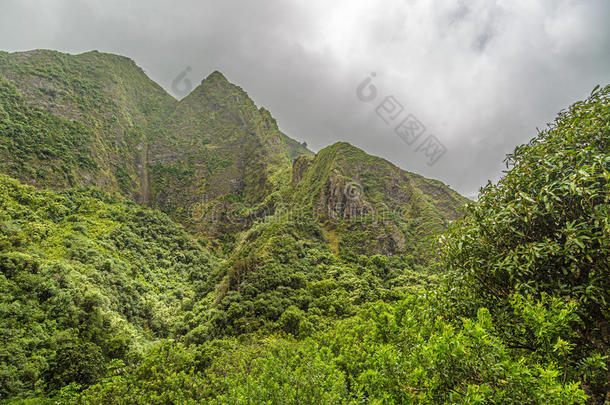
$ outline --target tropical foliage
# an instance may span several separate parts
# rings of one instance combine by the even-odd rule
[[[268,111],[255,106],[245,92],[216,71],[180,103],[170,98],[128,59],[94,52],[75,56],[45,51],[18,54],[0,54],[0,280],[0,401],[10,403],[265,404],[603,404],[609,402],[610,198],[610,87],[595,89],[590,98],[561,113],[549,128],[508,156],[506,176],[482,189],[477,202],[470,202],[441,183],[406,171],[342,142],[314,154],[282,133]]]

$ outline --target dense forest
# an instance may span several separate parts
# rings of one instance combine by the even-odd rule
[[[343,142],[314,153],[281,132],[269,111],[257,107],[243,90],[215,71],[181,102],[174,100],[127,58],[93,52],[73,56],[50,51],[0,55],[0,401],[13,404],[366,404],[605,404],[610,396],[610,86],[594,89],[589,98],[566,109],[544,131],[506,157],[507,170],[499,182],[482,187],[477,202],[468,200],[439,181],[419,176]]]

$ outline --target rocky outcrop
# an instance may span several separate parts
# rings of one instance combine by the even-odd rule
[[[299,158],[294,162],[292,174],[292,197],[296,204],[311,207],[315,212],[318,220],[325,228],[337,235],[339,251],[349,250],[359,254],[384,254],[389,255],[428,251],[427,238],[433,233],[441,230],[448,222],[460,215],[456,212],[467,200],[442,183],[405,171],[381,158],[372,156],[349,144],[341,142],[323,149],[313,158]]]
[[[291,182],[293,186],[298,184],[302,179],[305,172],[313,163],[313,158],[306,156],[300,156],[294,160],[293,165],[292,174],[292,178]]]
[[[351,181],[334,170],[329,177],[323,191],[320,195],[319,207],[323,209],[326,208],[326,214],[329,219],[335,220],[340,219],[353,220],[373,212],[371,204],[365,201],[362,190],[362,186],[358,182]]]

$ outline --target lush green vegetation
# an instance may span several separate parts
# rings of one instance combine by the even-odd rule
[[[59,194],[37,191],[0,175],[0,334],[2,338],[0,373],[0,398],[55,391],[70,383],[90,384],[102,375],[109,360],[133,358],[151,342],[181,333],[181,309],[194,299],[196,286],[204,283],[214,262],[207,252],[164,215],[95,191],[69,191]]]
[[[563,362],[554,363],[562,357],[550,346],[536,353],[518,354],[502,338],[498,332],[501,328],[486,309],[480,309],[475,318],[457,320],[440,315],[445,309],[438,306],[447,302],[437,296],[427,297],[420,294],[393,305],[378,304],[361,308],[357,316],[338,323],[333,329],[303,340],[269,338],[253,341],[216,340],[210,344],[186,346],[179,344],[167,344],[154,347],[146,355],[144,360],[130,367],[114,368],[109,376],[77,395],[78,400],[87,403],[113,403],[117,397],[135,403],[164,403],[168,401],[226,403],[318,404],[351,403],[413,403],[436,404],[440,403],[563,404],[584,403],[586,395],[577,382],[567,378]],[[515,311],[526,323],[543,330],[558,339],[571,336],[570,323],[574,318],[573,308],[557,300],[546,302],[548,307],[524,301],[515,303]],[[551,355],[550,360],[539,356],[545,354]],[[537,323],[539,317],[545,318],[544,323]]]
[[[95,403],[134,391],[147,398],[142,402],[161,403],[169,398],[182,401],[221,403],[453,403],[545,404],[604,403],[608,390],[607,302],[608,258],[608,182],[610,175],[609,121],[609,88],[605,88],[560,116],[555,124],[527,145],[519,147],[508,159],[511,169],[499,183],[484,188],[479,202],[470,204],[465,218],[456,222],[438,241],[445,278],[437,285],[423,287],[394,302],[356,305],[355,314],[312,333],[263,338],[241,336],[242,340],[214,340],[199,344],[179,343],[157,346],[148,354],[154,358],[170,359],[171,366],[148,373],[146,363],[137,363],[110,376],[79,394],[80,401]],[[307,317],[295,307],[282,323],[295,331]]]
[[[217,286],[212,300],[206,300],[197,304],[195,311],[198,315],[191,320],[192,330],[187,336],[189,342],[200,342],[225,335],[264,334],[271,332],[281,332],[301,338],[330,327],[334,321],[354,315],[361,304],[381,300],[389,302],[398,300],[407,294],[434,283],[435,277],[426,267],[416,262],[412,257],[404,255],[390,257],[379,255],[342,258],[333,254],[324,239],[322,229],[312,216],[294,220],[277,214],[253,226],[238,243],[233,254],[210,280],[211,284],[208,289]]]
[[[586,390],[601,397],[610,389],[606,374],[600,371],[608,368],[610,339],[610,86],[593,93],[590,99],[576,104],[558,117],[555,123],[528,144],[518,147],[506,160],[511,170],[498,184],[485,187],[477,204],[469,205],[467,217],[451,228],[441,242],[444,263],[450,270],[455,295],[463,314],[472,314],[478,307],[486,306],[502,326],[502,335],[508,343],[527,353],[543,352],[539,356],[552,356],[547,351],[550,346],[563,358],[555,360],[564,367],[565,379],[581,379]],[[527,323],[515,314],[514,303],[524,297],[535,300],[545,307],[546,297],[561,300],[573,307],[574,318],[570,324],[572,332],[569,336],[560,336]],[[529,322],[546,323],[545,318],[533,311]]]
[[[18,54],[0,54],[0,283],[0,400],[10,403],[89,404],[125,403],[310,404],[440,404],[603,404],[609,400],[610,200],[610,87],[602,88],[560,115],[552,126],[507,157],[507,175],[482,189],[478,202],[470,202],[441,183],[408,172],[343,142],[315,154],[280,132],[273,117],[217,71],[182,101],[174,101],[127,58],[93,52],[72,56],[45,50]]]
[[[145,176],[147,172],[147,138],[158,132],[163,122],[178,102],[155,83],[129,58],[92,51],[78,55],[72,55],[46,50],[36,50],[28,52],[8,53],[0,52],[0,90],[2,94],[0,102],[6,110],[6,115],[0,114],[0,126],[5,127],[2,132],[3,164],[11,164],[10,170],[2,172],[12,175],[27,184],[51,186],[55,188],[82,185],[98,185],[109,191],[116,192],[142,203],[146,203],[148,192]],[[18,156],[9,155],[16,149]]]
[[[32,183],[42,186],[62,184],[66,186],[75,185],[80,171],[96,172],[98,167],[90,151],[90,147],[93,140],[92,132],[82,124],[61,119],[38,109],[30,108],[12,83],[0,77],[0,171],[18,178],[29,178]]]

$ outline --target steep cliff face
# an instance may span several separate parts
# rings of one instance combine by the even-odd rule
[[[73,185],[95,185],[146,204],[148,179],[146,150],[148,141],[178,102],[154,82],[129,58],[94,51],[76,55],[44,50],[26,52],[12,53],[0,52],[0,76],[5,79],[0,83],[4,93],[9,91],[19,95],[18,107],[28,122],[21,126],[31,133],[19,138],[20,129],[12,125],[12,142],[6,139],[2,142],[7,152],[5,166],[20,167],[6,172],[29,184],[61,188]],[[49,146],[49,159],[33,148],[19,147],[35,138],[30,128],[40,128],[38,137],[39,149]],[[74,156],[73,150],[86,151],[93,164],[70,164],[63,169],[61,163],[70,161]],[[61,136],[60,132],[67,134],[66,138],[72,139],[64,149],[57,146],[60,142],[52,140]],[[2,122],[7,126],[22,117],[14,114]],[[18,150],[19,159],[10,155]],[[5,96],[0,102],[8,103]],[[49,160],[56,161],[49,166]]]
[[[0,53],[0,170],[25,182],[41,187],[63,188],[80,185],[93,185],[163,211],[195,234],[209,240],[228,240],[230,248],[253,223],[286,208],[311,211],[337,253],[355,254],[368,253],[398,254],[422,251],[423,239],[457,217],[457,210],[466,200],[441,183],[404,171],[384,160],[370,155],[346,143],[333,144],[315,155],[301,144],[282,133],[270,112],[257,106],[243,89],[229,82],[221,72],[213,72],[185,98],[178,102],[150,79],[128,58],[96,52],[72,55],[51,51],[38,50],[19,53]]]
[[[303,157],[295,161],[292,174],[292,197],[295,204],[311,206],[318,219],[330,231],[339,234],[339,246],[346,250],[361,253],[396,254],[420,250],[426,237],[439,230],[458,217],[460,207],[468,201],[444,184],[403,170],[383,159],[369,155],[361,150],[346,143],[338,143],[321,150],[314,159]]]
[[[307,170],[312,164],[314,160],[311,156],[301,156],[294,160],[293,164],[291,182],[293,186],[297,184],[302,180],[304,175]]]
[[[307,148],[279,131],[276,121],[266,109],[257,107],[242,89],[232,84],[219,72],[213,72],[188,96],[179,102],[154,83],[130,58],[93,51],[78,55],[42,50],[16,53],[0,52],[0,103],[2,114],[1,166],[3,171],[31,185],[63,188],[78,185],[97,186],[145,205],[161,209],[193,230],[216,236],[227,228],[216,224],[236,202],[249,206],[260,202],[289,177],[292,158],[311,153]]]
[[[213,72],[181,102],[173,99],[128,58],[94,52],[73,56],[45,50],[10,54],[0,52],[0,198],[0,278],[5,276],[14,290],[1,296],[11,308],[17,296],[25,300],[13,319],[46,318],[47,339],[31,345],[38,330],[35,322],[29,323],[23,340],[17,331],[9,331],[10,365],[26,381],[49,381],[59,387],[74,380],[57,381],[55,358],[77,371],[102,370],[69,358],[87,353],[94,357],[126,359],[128,351],[149,339],[173,337],[193,344],[228,335],[276,333],[281,330],[305,336],[331,326],[335,320],[354,315],[362,303],[397,299],[408,289],[432,282],[425,272],[431,253],[426,238],[459,216],[458,208],[467,201],[445,185],[408,172],[346,143],[333,144],[316,154],[281,132],[270,112],[255,105],[245,91],[230,82],[219,72]],[[3,173],[39,188],[60,189],[94,185],[94,189],[44,190],[23,186]],[[65,329],[80,340],[62,343]],[[75,308],[72,313],[57,311],[55,304]],[[46,374],[30,379],[33,369],[41,369]]]
[[[291,164],[291,150],[286,143],[287,137],[280,132],[275,121],[267,110],[257,107],[241,88],[232,84],[219,72],[213,72],[189,95],[179,103],[164,125],[160,134],[150,146],[149,156],[152,173],[152,204],[168,211],[181,212],[185,221],[197,222],[199,218],[191,210],[198,209],[217,211],[216,207],[221,200],[229,199],[250,206],[262,201],[272,190],[276,189],[289,175]]]

